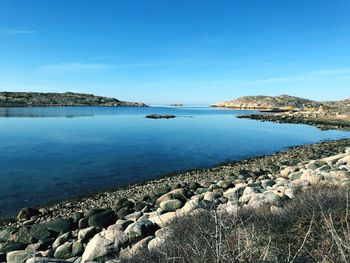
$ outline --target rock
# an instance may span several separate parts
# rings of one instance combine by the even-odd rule
[[[121,219],[117,220],[116,225],[117,226],[119,227],[121,231],[124,231],[130,224],[134,223],[134,221],[128,220],[119,220]]]
[[[139,254],[140,256],[148,252],[148,245],[149,241],[153,239],[152,235],[141,240],[131,247],[131,248],[129,247],[125,249],[120,252],[119,258],[124,259],[131,259]]]
[[[231,187],[232,186],[232,182],[227,180],[221,180],[216,183],[218,187],[219,186],[221,188],[226,189]]]
[[[261,181],[261,185],[264,189],[268,189],[266,188],[271,187],[275,184],[273,180],[269,179],[265,179]]]
[[[14,233],[18,230],[16,229],[18,228],[12,227],[8,228],[3,229],[5,230],[0,231],[0,244],[1,242],[5,242],[9,241],[13,233]]]
[[[294,192],[294,190],[290,188],[288,189],[286,189],[284,193],[284,194],[290,198],[294,198],[295,197]]]
[[[46,239],[39,240],[37,243],[28,245],[26,248],[26,250],[33,251],[42,251],[46,250],[53,244],[54,240],[54,238],[44,238]]]
[[[187,201],[186,194],[187,196],[185,189],[181,188],[173,190],[170,192],[165,194],[158,198],[156,202],[157,206],[159,206],[162,202],[174,199],[178,199],[182,201]]]
[[[123,207],[123,203],[128,200],[125,198],[118,198],[115,203],[114,208],[115,211],[117,211]]]
[[[301,179],[300,178],[303,173],[303,171],[297,171],[299,172],[294,172],[289,174],[288,177],[289,179],[293,181],[297,179]]]
[[[160,196],[165,194],[171,191],[171,187],[168,185],[163,185],[165,186],[160,186],[155,189],[155,195]]]
[[[88,219],[84,218],[83,218],[79,220],[78,224],[78,228],[81,229],[87,228],[89,226],[88,223]]]
[[[68,232],[72,227],[72,220],[68,219],[58,218],[60,219],[56,219],[47,223],[46,226],[47,230],[50,230],[59,233],[63,234],[64,233]]]
[[[54,258],[42,257],[33,257],[35,258],[31,258],[26,261],[26,263],[71,263],[68,261]]]
[[[72,247],[73,243],[72,242],[68,242],[64,244],[59,246],[55,251],[54,256],[55,258],[64,259],[68,259],[72,257]]]
[[[287,177],[292,173],[296,172],[297,168],[298,167],[291,166],[287,166],[289,167],[286,167],[280,171],[280,175],[283,177]]]
[[[318,161],[314,160],[310,162],[306,165],[306,169],[310,170],[314,170],[320,167],[321,165],[322,164]]]
[[[240,184],[242,185],[238,185],[233,188],[228,189],[228,190],[223,193],[223,196],[227,198],[231,201],[238,200],[241,195],[242,195],[244,190],[245,190],[246,186],[245,184]]]
[[[200,194],[199,195],[209,191],[211,190],[208,188],[197,188],[196,193],[196,194]]]
[[[186,214],[191,212],[201,207],[200,202],[200,198],[198,197],[195,198],[190,200],[186,202],[184,206],[180,209],[181,214]]]
[[[139,212],[145,209],[148,209],[145,207],[150,207],[150,205],[146,202],[142,201],[142,202],[136,204],[134,208],[134,209],[135,212]]]
[[[84,214],[80,212],[75,212],[72,216],[73,222],[74,224],[78,224],[80,220],[80,219],[84,218]]]
[[[118,210],[117,214],[119,219],[122,219],[126,216],[131,213],[131,209],[127,207],[122,207],[122,208]]]
[[[34,253],[29,251],[19,250],[21,251],[12,251],[7,254],[6,261],[8,263],[25,263],[27,259],[28,259],[34,256]]]
[[[159,227],[152,222],[153,221],[147,220],[143,220],[129,225],[124,232],[131,242],[134,242],[142,239],[146,237],[154,234],[154,233],[158,228]]]
[[[84,247],[82,243],[78,241],[77,241],[73,243],[72,246],[72,255],[73,257],[80,256],[82,255],[84,251]]]
[[[148,249],[151,253],[153,252],[157,252],[165,242],[165,240],[158,237],[151,239],[148,243]]]
[[[309,181],[312,184],[316,184],[320,183],[321,180],[324,180],[324,177],[320,174],[316,174],[315,171],[311,170],[305,170],[301,176],[300,175],[300,179]]]
[[[136,222],[138,218],[139,218],[144,214],[141,212],[135,212],[133,213],[128,215],[124,217],[126,219],[124,220],[128,220],[131,221]]]
[[[19,221],[24,221],[29,219],[34,216],[40,215],[41,214],[39,210],[34,208],[33,208],[28,207],[24,208],[17,214],[16,219]]]
[[[151,221],[156,224],[160,227],[164,227],[170,224],[170,222],[174,221],[180,215],[176,212],[169,212],[164,214],[156,216],[150,218]]]
[[[89,241],[82,256],[82,263],[93,261],[105,261],[110,255],[114,255],[114,256],[119,254],[121,248],[125,246],[127,242],[127,238],[123,232],[116,229],[113,225],[108,227],[108,229],[97,234]]]
[[[243,192],[243,195],[245,195],[253,193],[258,193],[260,192],[258,188],[256,187],[252,187],[249,186],[245,187],[245,188]]]
[[[278,173],[280,170],[280,166],[279,166],[275,164],[270,164],[268,168],[269,171],[273,174]]]
[[[12,236],[12,240],[18,242],[23,242],[28,244],[30,243],[34,243],[40,239],[42,239],[46,238],[50,236],[50,233],[46,230],[46,226],[43,224],[35,224],[37,225],[27,226],[20,228],[18,232],[14,233]]]
[[[158,229],[155,233],[155,237],[162,238],[160,239],[164,239],[168,238],[172,236],[172,231],[170,227],[166,227]]]
[[[145,116],[146,118],[155,119],[171,119],[176,117],[175,115],[165,114],[150,114]]]
[[[92,226],[84,229],[79,230],[78,235],[78,239],[82,241],[84,243],[88,242],[92,237],[101,231],[101,228]]]
[[[12,241],[24,243],[28,244],[33,243],[34,243],[38,240],[35,238],[34,238],[30,230],[30,227],[28,226],[18,229],[20,230],[18,231],[12,235],[11,240]]]
[[[222,196],[221,192],[206,192],[203,197],[203,199],[207,201],[212,202]]]
[[[200,186],[201,185],[196,182],[191,181],[190,183],[189,181],[188,187],[190,190],[195,191],[200,187]]]
[[[257,209],[266,206],[273,206],[271,205],[277,206],[281,206],[281,200],[279,196],[271,192],[265,192],[261,193],[257,193],[253,194],[252,195],[249,201],[248,206],[252,208]]]
[[[107,211],[106,209],[98,208],[93,208],[91,209],[84,214],[84,216],[87,220],[88,219],[92,216],[98,214],[100,214]]]
[[[105,228],[115,223],[117,219],[117,218],[114,212],[110,210],[99,214],[92,215],[88,220],[89,226],[99,227],[101,228]]]
[[[174,211],[175,211],[183,206],[183,202],[181,200],[175,199],[170,200],[164,201],[160,203],[160,208],[165,209],[163,210],[167,212]]]
[[[54,242],[52,245],[52,248],[55,250],[56,249],[63,244],[68,241],[68,240],[73,238],[73,237],[71,232],[68,232],[64,234],[59,236]]]
[[[6,244],[1,248],[0,249],[0,253],[7,253],[11,251],[22,250],[24,250],[26,248],[27,244],[20,242],[11,242]]]

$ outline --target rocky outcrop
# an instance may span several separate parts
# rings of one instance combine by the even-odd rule
[[[283,109],[290,110],[294,109],[315,108],[321,106],[321,103],[316,101],[306,99],[287,95],[282,95],[278,96],[246,96],[229,101],[219,102],[213,104],[210,106],[217,107],[226,107],[238,109]]]
[[[113,98],[91,95],[93,94],[71,93],[73,92],[59,93],[49,93],[27,92],[0,92],[0,107],[15,107],[38,106],[102,106],[135,107],[141,107],[148,106],[143,103],[121,101],[117,99]]]
[[[146,118],[155,119],[171,119],[176,117],[175,115],[165,114],[150,114],[145,116]]]

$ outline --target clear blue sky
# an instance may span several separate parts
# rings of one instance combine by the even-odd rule
[[[181,102],[189,104],[205,104],[246,95],[264,94],[269,95],[289,94],[314,99],[342,99],[350,96],[350,0],[344,0],[209,0],[101,0],[97,1],[87,0],[0,0],[0,90],[15,91],[63,91],[85,92],[114,97],[125,100],[142,101],[151,104]]]

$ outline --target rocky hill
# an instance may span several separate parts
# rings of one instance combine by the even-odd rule
[[[297,97],[286,95],[281,95],[279,96],[246,96],[229,101],[220,102],[212,104],[211,106],[216,107],[227,107],[241,109],[292,109],[317,108],[322,104],[319,102]]]
[[[148,106],[143,103],[121,101],[117,99],[113,98],[91,95],[93,94],[87,94],[67,92],[63,93],[49,93],[27,92],[0,92],[0,107],[37,106],[110,106],[141,107]]]

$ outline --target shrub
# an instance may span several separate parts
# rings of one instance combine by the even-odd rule
[[[350,224],[349,209],[350,193],[349,189],[323,186],[311,189],[307,192],[299,194],[293,199],[286,202],[282,211],[278,214],[272,213],[269,209],[251,210],[243,209],[238,215],[234,216],[214,210],[199,213],[181,218],[170,227],[170,236],[159,250],[151,252],[147,251],[142,251],[135,256],[124,262],[257,262],[350,262]]]

